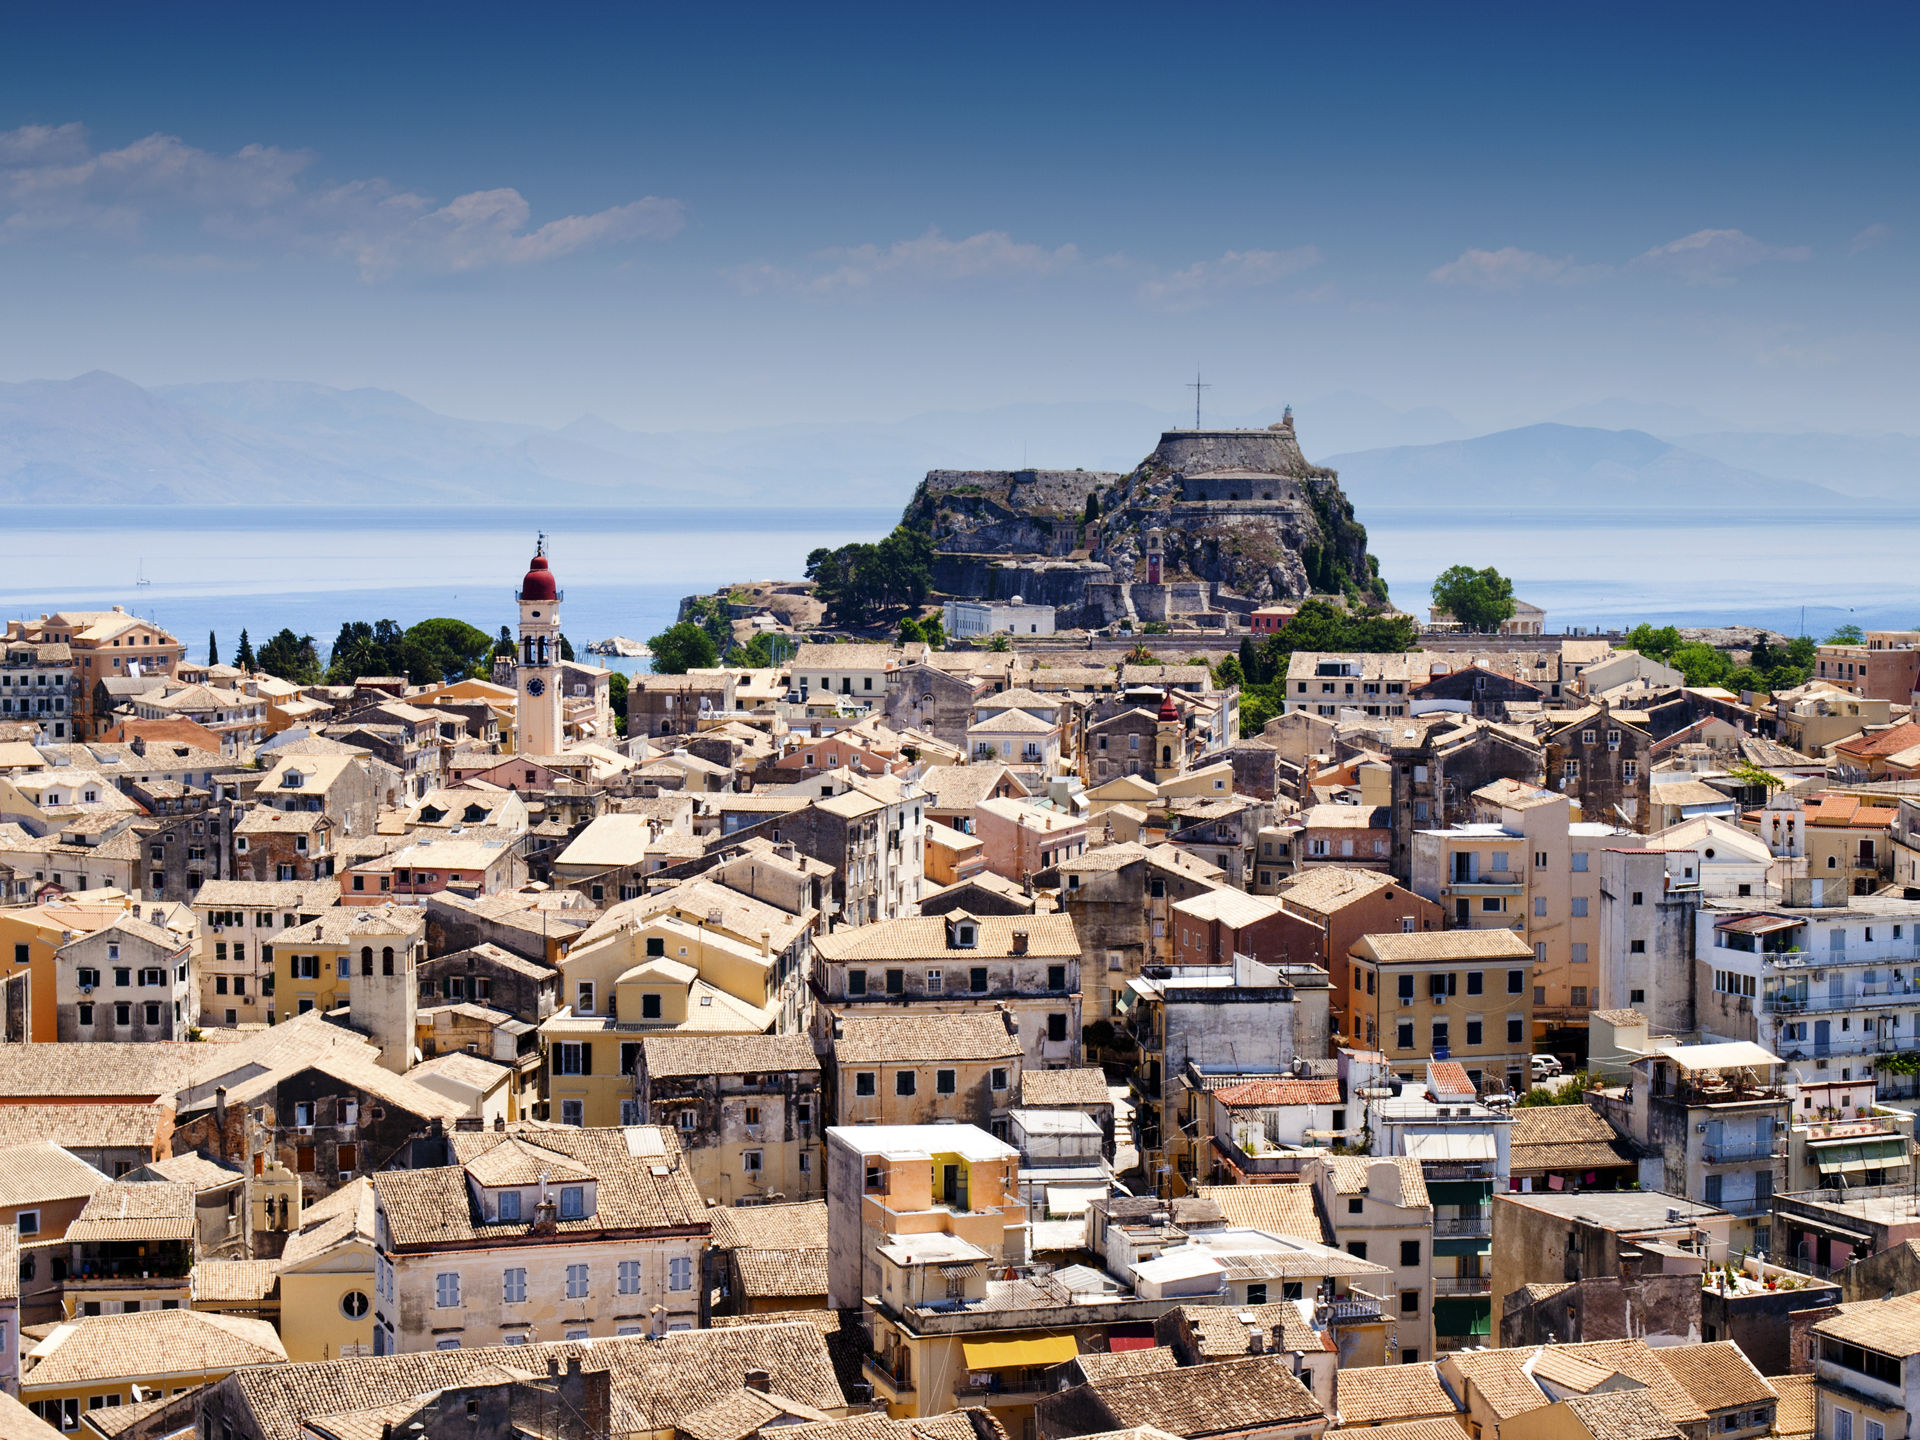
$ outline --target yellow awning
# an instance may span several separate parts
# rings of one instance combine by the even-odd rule
[[[963,1342],[964,1357],[968,1371],[990,1370],[1013,1366],[1037,1366],[1059,1364],[1074,1358],[1078,1352],[1076,1340],[1070,1334],[1029,1339],[991,1342]]]

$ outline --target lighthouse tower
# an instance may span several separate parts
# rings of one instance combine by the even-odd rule
[[[520,611],[520,641],[516,677],[518,692],[518,750],[523,754],[554,755],[563,749],[559,606],[562,596],[549,569],[542,532],[517,598]]]

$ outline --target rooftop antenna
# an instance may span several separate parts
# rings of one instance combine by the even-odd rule
[[[1205,388],[1213,388],[1210,382],[1202,383],[1200,371],[1196,369],[1196,380],[1187,387],[1195,389],[1195,432],[1201,429],[1201,391]]]

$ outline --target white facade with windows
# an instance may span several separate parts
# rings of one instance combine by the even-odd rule
[[[1054,606],[1028,603],[1016,596],[1007,601],[971,599],[950,600],[945,603],[943,623],[948,636],[957,638],[983,636],[1004,633],[1019,636],[1055,634],[1056,611]]]

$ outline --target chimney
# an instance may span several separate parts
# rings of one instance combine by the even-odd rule
[[[743,1378],[744,1387],[762,1394],[771,1394],[770,1374],[767,1370],[756,1368],[745,1371]]]
[[[1264,1354],[1266,1349],[1266,1336],[1264,1331],[1256,1326],[1250,1329],[1248,1339],[1248,1353],[1255,1355]]]
[[[761,930],[759,939],[760,953],[763,958],[769,957],[771,953],[771,948],[770,944],[771,934],[770,930]]]
[[[1023,955],[1028,953],[1029,933],[1026,929],[1017,929],[1012,932],[1012,953],[1016,955]]]

